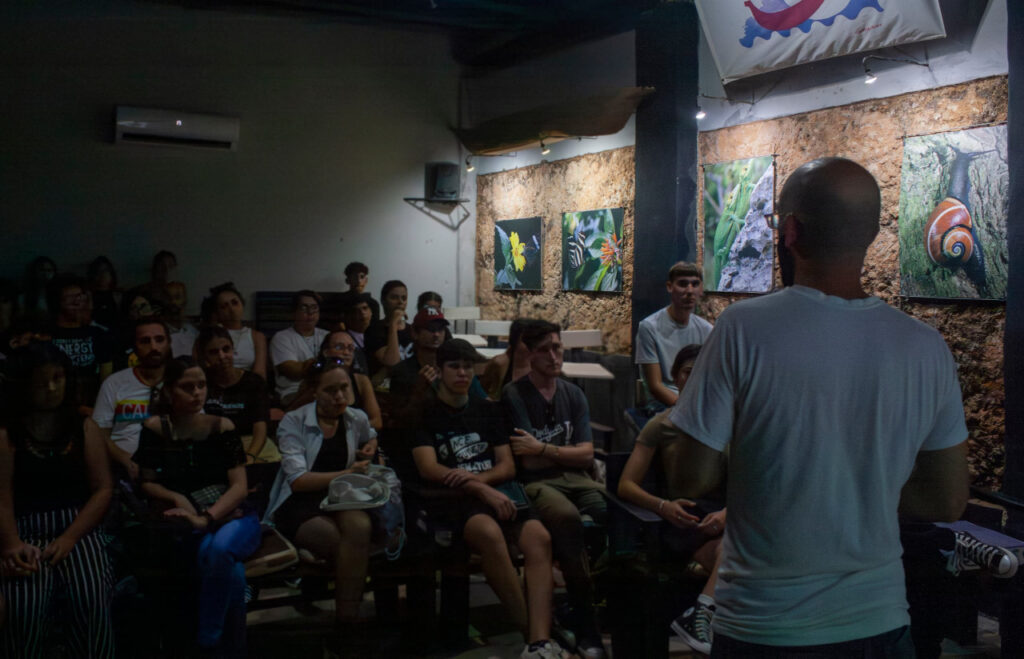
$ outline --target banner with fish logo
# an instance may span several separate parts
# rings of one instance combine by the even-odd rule
[[[724,83],[755,75],[814,61],[896,45],[944,37],[945,32],[938,0],[788,0],[695,0],[701,22],[721,78]]]

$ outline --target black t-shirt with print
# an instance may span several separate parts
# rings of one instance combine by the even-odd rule
[[[472,473],[479,473],[492,469],[495,465],[495,447],[509,444],[509,431],[502,409],[497,403],[471,398],[465,407],[456,409],[435,398],[425,408],[421,424],[414,437],[413,447],[428,446],[435,448],[438,463],[449,468],[463,469]]]
[[[241,380],[227,388],[221,387],[212,382],[208,382],[208,393],[204,408],[205,413],[228,418],[233,422],[238,433],[242,436],[252,435],[254,423],[268,420],[267,393],[265,380],[260,376],[250,371],[244,371]]]

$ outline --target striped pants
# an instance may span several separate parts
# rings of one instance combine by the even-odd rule
[[[47,647],[59,643],[66,646],[68,657],[109,658],[114,656],[114,637],[110,614],[111,589],[113,580],[112,564],[106,549],[107,541],[101,532],[94,530],[78,541],[69,554],[54,567],[41,560],[39,571],[29,576],[0,577],[0,589],[6,601],[7,619],[0,632],[0,656],[30,659],[41,656]],[[69,508],[19,516],[16,521],[19,535],[24,542],[43,548],[71,524],[77,514],[77,509]],[[55,597],[59,593],[67,603],[61,614],[61,627],[68,638],[53,639],[49,637],[55,613]]]

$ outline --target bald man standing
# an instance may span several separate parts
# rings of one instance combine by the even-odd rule
[[[864,292],[860,279],[866,251],[879,230],[880,194],[874,178],[860,165],[841,158],[825,158],[801,165],[785,183],[779,199],[779,258],[787,288],[774,294],[733,304],[720,316],[695,365],[692,376],[668,418],[681,430],[688,458],[715,468],[719,453],[729,446],[727,505],[729,513],[717,588],[712,657],[913,657],[898,528],[898,516],[927,521],[956,520],[962,512],[967,499],[966,429],[955,363],[940,333]]]

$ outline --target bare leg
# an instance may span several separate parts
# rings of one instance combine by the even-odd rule
[[[527,609],[522,587],[511,560],[503,533],[496,520],[488,515],[478,514],[472,516],[466,523],[464,529],[464,538],[470,547],[481,556],[483,570],[488,583],[505,607],[514,623],[524,634],[529,638]]]
[[[537,520],[528,520],[523,526],[517,542],[524,556],[525,562],[525,576],[529,622],[528,643],[549,639],[552,614],[552,593],[553,589],[551,539],[543,524]]]
[[[362,600],[368,566],[369,547],[371,531],[371,522],[368,514],[360,510],[336,512],[334,518],[341,535],[335,558],[335,588],[336,618],[341,621],[351,621],[357,619],[359,606]]]
[[[720,536],[701,546],[693,555],[694,560],[710,572],[710,576],[701,592],[701,594],[713,597],[722,555],[722,544]]]

